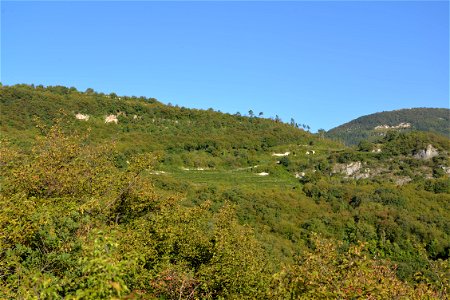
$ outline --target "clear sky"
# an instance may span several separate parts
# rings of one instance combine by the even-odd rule
[[[295,122],[309,124],[314,131],[320,128],[328,129],[363,115],[385,110],[415,107],[449,107],[449,1],[356,1],[222,2],[212,1],[190,2],[88,2],[17,2],[1,1],[1,83],[8,85],[19,83],[74,86],[80,90],[90,87],[100,92],[152,97],[164,102],[189,107],[220,110],[225,112],[246,114],[251,108],[256,114],[262,111],[266,117],[278,115],[285,121],[295,118]]]

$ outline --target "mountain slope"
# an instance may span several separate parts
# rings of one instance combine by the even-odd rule
[[[390,111],[386,111],[360,117],[330,130],[326,134],[327,137],[340,140],[349,145],[355,145],[364,139],[369,139],[373,140],[381,136],[385,135],[386,131],[390,130],[405,131],[410,131],[414,130],[434,132],[448,137],[450,134],[450,110],[445,108],[413,108]]]
[[[190,109],[182,107],[163,105],[153,98],[121,97],[91,92],[82,92],[64,87],[37,87],[26,85],[2,86],[0,96],[0,109],[3,115],[0,121],[0,126],[5,136],[17,142],[31,141],[36,133],[37,118],[49,126],[57,116],[68,121],[66,126],[74,130],[91,127],[93,137],[98,141],[107,138],[115,139],[122,150],[136,152],[154,150],[191,151],[200,150],[216,151],[238,149],[257,150],[288,143],[308,143],[313,140],[318,140],[315,136],[295,127],[268,119],[238,116],[207,110]],[[110,123],[106,123],[106,116],[110,116]],[[76,116],[89,119],[78,120]]]
[[[0,254],[0,298],[29,298],[28,290],[56,299],[101,292],[96,298],[119,298],[140,295],[145,299],[164,298],[247,299],[324,298],[315,288],[319,283],[329,298],[354,298],[375,293],[385,294],[387,299],[398,297],[387,293],[401,291],[402,295],[424,295],[424,287],[432,300],[446,294],[448,285],[443,275],[450,256],[449,138],[427,132],[389,132],[375,143],[367,141],[354,149],[274,120],[225,114],[209,110],[198,110],[163,105],[155,99],[116,96],[59,87],[37,87],[21,85],[0,88],[1,131],[0,156],[0,234],[0,249],[8,249]],[[38,280],[18,280],[19,276]],[[305,287],[298,282],[312,282]]]

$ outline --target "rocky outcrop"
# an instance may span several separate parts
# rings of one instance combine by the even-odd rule
[[[439,152],[430,144],[429,144],[426,149],[419,150],[414,156],[414,157],[418,159],[422,159],[427,160],[439,155]]]
[[[395,179],[395,183],[398,185],[403,185],[408,183],[413,180],[410,177],[406,176],[404,177],[399,177]]]
[[[280,157],[287,156],[291,153],[290,152],[286,152],[284,153],[273,153],[272,156]]]
[[[361,168],[362,167],[362,163],[358,161],[357,162],[353,162],[346,164],[339,164],[335,165],[333,169],[333,173],[342,173],[348,176],[351,176],[358,172]]]
[[[75,116],[76,119],[81,120],[88,121],[89,119],[89,115],[81,114],[82,113],[77,113]]]
[[[295,174],[295,178],[299,179],[304,177],[306,175],[305,172],[298,172],[296,173]]]
[[[410,128],[411,126],[411,124],[409,123],[402,123],[404,122],[400,123],[401,124],[391,126],[387,125],[381,125],[374,127],[375,130],[379,130],[396,129],[401,129]]]
[[[116,124],[118,123],[118,119],[116,115],[111,114],[111,115],[106,116],[105,119],[105,123],[116,123]]]

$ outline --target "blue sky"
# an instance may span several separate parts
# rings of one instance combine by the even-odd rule
[[[449,1],[344,1],[318,2],[300,1],[278,2],[222,2],[212,1],[190,2],[80,2],[23,2],[1,1],[1,83],[9,85],[19,83],[76,86],[80,91],[90,87],[100,92],[152,97],[164,102],[189,107],[246,113],[251,109],[256,113],[263,112],[266,117],[278,115],[285,121],[295,118],[296,122],[310,125],[313,130],[321,128],[329,129],[363,115],[385,110],[415,107],[449,107]]]

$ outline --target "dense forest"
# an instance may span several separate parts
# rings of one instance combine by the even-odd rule
[[[334,299],[448,299],[450,284],[450,159],[450,139],[430,132],[387,130],[376,138],[363,140],[356,146],[350,147],[277,120],[165,105],[153,98],[106,95],[89,89],[82,93],[74,88],[18,85],[0,87],[1,134],[0,179],[0,298],[11,299],[43,298],[48,299]]]
[[[388,130],[407,131],[423,131],[437,133],[450,138],[450,109],[446,108],[414,108],[410,109],[405,109],[381,112],[361,117],[339,126],[328,131],[325,135],[329,138],[340,140],[349,145],[357,145],[360,141],[369,139],[373,141],[384,135]]]

